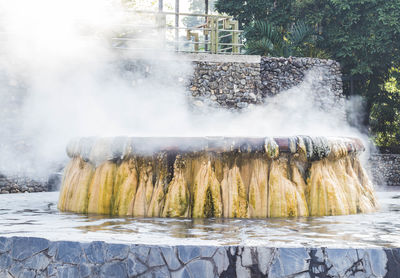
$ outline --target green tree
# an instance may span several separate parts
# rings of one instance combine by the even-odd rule
[[[274,56],[286,57],[293,56],[310,56],[314,57],[317,56],[326,58],[326,54],[321,51],[318,51],[315,47],[318,35],[312,27],[300,21],[292,25],[287,31],[281,28],[274,27],[273,25],[265,21],[257,20],[249,24],[250,25],[245,29],[246,47],[246,52],[251,55]]]
[[[233,16],[239,20],[240,24],[243,29],[251,23],[256,20],[266,20],[271,24],[275,26],[281,26],[288,27],[287,23],[291,21],[292,15],[291,11],[293,8],[292,6],[294,2],[293,0],[249,0],[245,1],[229,0],[218,0],[215,4],[216,10]]]
[[[352,91],[365,99],[366,116],[363,120],[364,125],[371,128],[372,133],[376,135],[377,141],[380,145],[387,145],[400,144],[396,119],[400,105],[400,101],[395,92],[388,91],[387,82],[397,81],[399,77],[392,69],[400,68],[400,0],[304,0],[264,1],[258,0],[241,1],[219,0],[216,5],[218,11],[227,13],[242,21],[244,28],[256,20],[265,20],[283,30],[288,30],[296,21],[302,21],[315,28],[321,38],[315,42],[315,49],[321,49],[334,59],[340,62],[343,73],[353,79],[353,86],[345,86],[345,94],[350,95]]]

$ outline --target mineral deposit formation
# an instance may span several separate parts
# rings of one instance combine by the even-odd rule
[[[359,139],[349,138],[296,136],[281,138],[237,138],[215,137],[191,138],[81,138],[70,143],[66,149],[71,160],[65,170],[58,206],[61,211],[128,216],[163,217],[191,217],[195,218],[212,217],[247,218],[336,215],[373,212],[377,206],[372,185],[359,161],[359,154],[365,149]]]

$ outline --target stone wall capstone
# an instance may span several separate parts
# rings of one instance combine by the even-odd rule
[[[268,277],[272,278],[291,277],[381,277],[395,278],[400,276],[400,248],[344,248],[306,247],[280,248],[264,246],[200,246],[182,245],[178,246],[164,245],[160,246],[139,244],[115,244],[98,241],[88,243],[68,241],[50,241],[44,238],[24,237],[0,238],[0,277],[103,277],[107,278],[114,277],[243,277]]]

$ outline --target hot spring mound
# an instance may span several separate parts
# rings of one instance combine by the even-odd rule
[[[294,136],[292,137],[238,138],[230,137],[162,138],[126,137],[104,138],[82,138],[71,141],[67,148],[67,153],[71,159],[65,170],[58,206],[59,210],[81,213],[91,213],[126,216],[161,217],[184,217],[201,218],[208,217],[253,218],[336,215],[372,212],[377,208],[373,187],[359,160],[359,153],[365,150],[360,140],[353,138]]]

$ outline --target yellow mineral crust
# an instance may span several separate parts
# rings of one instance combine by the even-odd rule
[[[183,217],[204,218],[208,217],[249,218],[336,215],[373,212],[377,206],[372,184],[361,165],[358,156],[359,146],[350,144],[346,139],[335,138],[328,141],[324,139],[313,140],[303,137],[294,139],[287,144],[282,143],[282,139],[277,140],[277,144],[271,139],[265,140],[265,149],[249,150],[243,151],[239,148],[229,150],[207,149],[188,152],[179,152],[168,150],[158,151],[154,153],[135,153],[135,149],[128,155],[115,156],[108,154],[112,158],[99,163],[100,158],[96,158],[96,163],[85,157],[78,155],[74,149],[70,150],[72,158],[65,169],[58,207],[62,211],[128,216],[153,217]],[[97,155],[99,143],[95,150]]]

